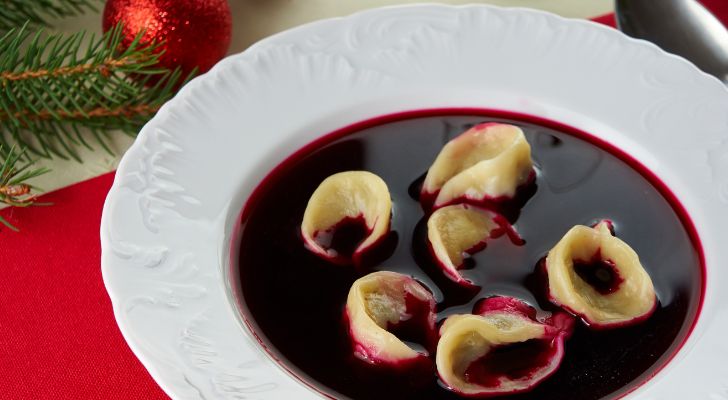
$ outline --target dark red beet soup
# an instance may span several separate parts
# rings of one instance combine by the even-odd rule
[[[572,338],[565,342],[565,357],[556,373],[531,391],[506,398],[548,400],[617,398],[643,383],[667,363],[685,340],[698,314],[703,284],[700,247],[679,204],[671,204],[669,194],[633,161],[599,146],[587,135],[549,122],[491,112],[482,115],[461,111],[446,115],[429,112],[380,119],[327,136],[284,162],[259,185],[244,211],[239,256],[240,279],[245,317],[262,342],[287,368],[320,391],[336,398],[371,399],[456,399],[460,397],[442,387],[433,371],[425,369],[419,377],[402,377],[364,367],[353,358],[342,320],[348,289],[357,278],[375,270],[388,270],[413,276],[433,292],[437,300],[439,321],[454,313],[470,313],[479,299],[497,294],[521,298],[543,312],[555,309],[545,298],[538,262],[575,224],[591,225],[606,217],[614,222],[616,234],[636,251],[654,283],[659,302],[655,313],[642,324],[612,330],[592,331],[579,321]],[[464,289],[446,279],[429,254],[426,241],[426,216],[418,200],[419,184],[444,144],[475,124],[487,121],[507,122],[522,127],[530,144],[538,176],[518,208],[505,213],[526,242],[515,247],[505,235],[488,242],[486,249],[471,257],[463,276],[480,286],[475,290]],[[360,269],[332,264],[305,249],[299,231],[305,207],[313,191],[329,175],[346,170],[369,170],[386,181],[393,200],[392,233]],[[620,283],[608,264],[585,261],[578,272],[606,292]],[[497,358],[534,353],[527,342],[521,349],[491,355]],[[504,366],[517,375],[522,364],[516,360]]]

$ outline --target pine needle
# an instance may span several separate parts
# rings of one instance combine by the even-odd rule
[[[0,7],[0,31],[5,32],[28,22],[32,27],[49,26],[48,18],[61,18],[79,15],[87,11],[98,11],[97,6],[101,5],[103,2],[99,0],[2,0]]]
[[[24,152],[24,148],[19,151],[14,146],[8,150],[0,144],[0,202],[15,207],[27,207],[33,205],[48,205],[48,203],[37,203],[35,192],[39,189],[27,182],[30,180],[51,171],[45,167],[37,168],[33,168],[34,161],[25,161]],[[0,223],[13,231],[18,231],[18,228],[13,225],[0,215]]]
[[[85,31],[74,34],[46,34],[42,31],[32,32],[27,25],[12,30],[0,38],[0,145],[21,147],[36,156],[80,159],[75,148],[80,145],[94,148],[99,147],[111,152],[107,142],[110,131],[119,130],[134,135],[177,90],[186,81],[179,70],[172,71],[159,67],[158,62],[161,54],[157,52],[159,43],[140,44],[142,33],[128,46],[122,48],[122,30],[120,25],[98,38],[93,36],[87,39]],[[85,128],[93,133],[90,144],[79,132],[79,128]]]

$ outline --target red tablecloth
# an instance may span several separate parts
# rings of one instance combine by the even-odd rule
[[[163,399],[164,395],[126,345],[115,323],[110,302],[103,285],[99,264],[100,255],[99,228],[102,206],[114,174],[107,174],[42,196],[43,200],[53,202],[54,206],[1,210],[1,214],[22,228],[20,234],[4,230],[0,232],[0,376],[0,399]],[[712,0],[705,3],[728,23],[728,0]],[[615,19],[611,15],[596,19],[612,26]]]

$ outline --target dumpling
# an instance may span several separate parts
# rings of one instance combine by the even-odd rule
[[[437,338],[436,321],[436,303],[432,293],[414,279],[406,275],[387,271],[381,271],[369,274],[355,281],[349,292],[346,305],[346,318],[354,356],[371,365],[400,369],[405,369],[420,363],[430,364],[427,352],[417,351],[398,338],[397,334],[405,332],[415,334],[415,338],[426,348],[433,348]]]
[[[531,150],[522,130],[514,125],[499,123],[484,123],[475,126],[447,143],[443,148],[428,171],[421,190],[421,199],[426,208],[431,203],[435,208],[461,201],[475,202],[498,201],[514,198],[517,188],[526,184],[534,178],[533,164],[531,158]]]
[[[548,278],[548,295],[551,302],[577,315],[592,328],[609,328],[623,326],[639,322],[649,317],[656,307],[657,301],[653,284],[650,277],[641,264],[638,255],[628,244],[613,235],[611,222],[603,221],[593,227],[578,225],[571,228],[548,254],[545,261],[545,267]]]
[[[392,203],[387,185],[380,177],[368,171],[349,171],[335,174],[328,177],[319,185],[310,198],[304,213],[301,231],[306,248],[318,256],[337,264],[358,264],[363,254],[384,239],[389,231]]]
[[[440,330],[441,337],[438,344],[436,358],[437,371],[442,381],[451,390],[466,397],[488,397],[525,392],[530,390],[552,375],[557,369],[564,356],[564,340],[571,335],[573,328],[573,318],[565,313],[559,312],[542,321],[536,320],[536,310],[520,300],[509,297],[496,296],[483,300],[476,307],[475,314],[451,316],[445,320]]]
[[[494,212],[467,204],[459,204],[439,208],[430,216],[427,223],[428,233],[428,240],[431,251],[438,264],[448,278],[463,286],[473,286],[473,283],[467,280],[460,274],[459,269],[464,265],[465,253],[473,254],[485,248],[487,239],[496,237],[507,233],[516,244],[524,243],[505,218]]]

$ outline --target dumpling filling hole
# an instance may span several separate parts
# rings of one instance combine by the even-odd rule
[[[599,293],[603,295],[607,295],[618,291],[624,279],[620,274],[616,264],[612,261],[607,259],[603,259],[599,249],[589,260],[573,260],[573,267],[575,272],[582,280],[588,284]]]
[[[419,353],[428,356],[436,344],[437,338],[432,328],[431,311],[429,303],[408,292],[404,292],[404,298],[397,298],[388,293],[377,291],[365,294],[368,315],[382,328],[393,334],[400,340]]]
[[[314,235],[314,241],[334,257],[341,259],[352,259],[355,252],[361,243],[371,234],[372,230],[367,225],[366,220],[362,214],[356,217],[346,217],[331,227],[323,231],[317,231]]]
[[[513,381],[528,380],[534,377],[538,371],[548,366],[557,351],[556,347],[552,345],[552,339],[531,339],[523,342],[494,346],[489,349],[487,353],[471,362],[464,371],[463,377],[466,382],[486,387],[497,388],[505,381]]]

